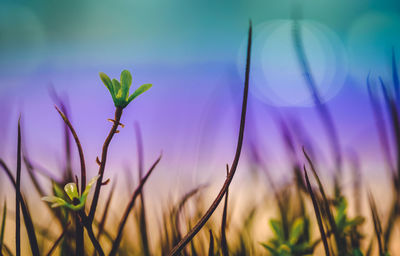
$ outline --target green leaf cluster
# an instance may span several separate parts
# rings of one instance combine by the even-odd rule
[[[282,222],[279,220],[271,219],[269,223],[272,230],[274,234],[274,237],[270,239],[268,243],[262,243],[263,246],[268,250],[271,255],[276,256],[307,255],[312,255],[316,244],[311,242],[308,236],[309,221],[302,217],[298,217],[291,223],[289,231],[289,235],[285,238]]]
[[[132,83],[132,77],[131,73],[127,70],[123,70],[121,73],[120,80],[114,79],[111,80],[105,73],[101,72],[100,77],[106,87],[109,91],[112,97],[115,107],[125,108],[132,100],[152,87],[152,84],[145,84],[141,85],[138,89],[137,88],[131,96],[129,93],[130,87]]]

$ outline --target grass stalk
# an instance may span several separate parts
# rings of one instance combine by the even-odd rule
[[[250,68],[251,47],[252,37],[252,26],[250,21],[248,36],[247,57],[246,63],[245,82],[243,97],[240,125],[237,146],[235,156],[228,175],[219,193],[207,211],[197,223],[177,245],[170,251],[168,255],[178,255],[182,250],[193,238],[202,228],[206,224],[208,220],[214,212],[223,198],[233,178],[236,171],[240,156],[243,143],[244,132],[246,116],[249,84]]]
[[[209,245],[209,249],[208,254],[209,256],[213,256],[214,254],[214,240],[212,231],[210,228],[209,232],[210,240]]]
[[[16,251],[16,255],[19,256],[21,255],[21,247],[20,242],[21,244],[20,238],[21,240],[20,233],[20,198],[18,195],[20,194],[21,174],[21,128],[20,124],[21,116],[18,121],[18,127],[17,156],[17,160],[16,181],[16,190],[15,188],[16,197],[15,195],[16,201],[16,213],[15,211],[16,218],[15,229],[16,227],[15,233]]]
[[[136,199],[139,195],[144,185],[151,174],[160,161],[161,159],[161,154],[160,157],[156,160],[143,178],[134,192],[129,203],[126,208],[123,216],[118,227],[118,230],[116,238],[112,244],[112,248],[109,254],[109,256],[113,256],[117,254],[120,243],[122,239],[123,231],[130,212],[132,209],[134,205]]]
[[[20,198],[19,199],[23,216],[25,225],[27,232],[30,246],[31,250],[33,256],[39,256],[40,254],[34,227],[31,216],[24,200],[21,193],[17,188],[16,182],[10,170],[6,164],[1,158],[0,161],[0,165],[2,168],[6,173],[12,184],[13,185],[16,192],[16,196]]]
[[[304,172],[306,183],[307,188],[313,203],[314,210],[316,217],[320,233],[323,243],[325,251],[325,255],[328,256],[330,255],[329,247],[326,234],[324,228],[321,215],[320,209],[317,199],[311,186],[305,166],[304,167]]]
[[[46,255],[49,256],[51,256],[54,252],[61,241],[66,233],[67,233],[69,225],[70,225],[70,223],[66,223],[68,224],[64,227],[62,232],[56,240],[51,247],[49,251]]]

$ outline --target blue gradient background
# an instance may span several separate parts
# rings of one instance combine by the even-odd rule
[[[106,119],[112,117],[114,108],[111,97],[97,75],[101,71],[118,78],[121,70],[128,69],[133,73],[133,89],[144,83],[152,83],[154,87],[126,108],[122,120],[127,126],[115,138],[110,149],[109,167],[117,174],[136,161],[135,141],[133,123],[138,120],[143,131],[147,166],[163,150],[164,156],[159,177],[166,177],[189,185],[206,181],[217,172],[223,178],[225,164],[231,161],[234,152],[243,82],[240,69],[243,43],[246,37],[248,22],[251,17],[255,28],[266,22],[291,19],[292,1],[50,1],[2,1],[0,11],[0,143],[0,156],[13,160],[15,153],[17,114],[22,113],[26,148],[32,159],[50,170],[57,170],[63,162],[62,122],[55,110],[47,89],[52,85],[63,98],[68,98],[72,121],[82,141],[89,164],[89,177],[96,173],[95,159],[110,126]],[[335,95],[325,95],[338,129],[343,152],[354,150],[367,161],[364,168],[371,171],[382,161],[364,79],[369,71],[390,80],[390,51],[393,46],[400,54],[400,4],[396,1],[339,1],[302,1],[304,19],[323,25],[336,35],[345,51],[347,70],[343,84],[333,85],[339,87]],[[295,106],[277,107],[262,100],[253,93],[250,98],[250,114],[245,138],[257,141],[271,168],[278,172],[286,166],[287,159],[276,118],[280,116],[287,120],[298,119],[321,151],[321,158],[331,167],[331,161],[324,133],[313,106]],[[304,93],[306,86],[294,84],[283,93]],[[327,72],[336,69],[326,62]],[[260,54],[261,49],[254,48],[253,55]],[[246,150],[241,164],[246,164]],[[259,78],[252,77],[252,84]],[[312,56],[312,49],[306,49]]]

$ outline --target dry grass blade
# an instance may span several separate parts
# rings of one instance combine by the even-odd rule
[[[67,223],[67,224],[63,229],[62,233],[60,235],[54,243],[47,254],[45,255],[50,256],[54,253],[54,252],[57,247],[64,236],[68,230],[68,228],[70,224],[71,223]]]
[[[15,225],[16,229],[15,233],[16,251],[16,255],[18,256],[21,254],[20,239],[21,239],[20,234],[20,197],[17,195],[21,193],[20,191],[21,175],[21,128],[20,124],[21,116],[18,121],[18,129],[17,156],[17,160],[16,181],[16,187],[15,191],[16,195],[16,214],[16,220]]]
[[[179,202],[176,210],[175,208],[171,214],[175,216],[171,216],[171,220],[174,217],[175,228],[176,232],[176,237],[172,237],[174,238],[174,242],[178,243],[181,239],[182,238],[180,230],[180,216],[183,209],[187,201],[188,203],[189,199],[196,195],[197,193],[206,187],[206,185],[201,185],[193,189],[185,194],[184,195]],[[174,213],[175,211],[175,215]]]
[[[203,227],[214,212],[223,198],[233,178],[236,171],[240,156],[243,143],[244,130],[245,126],[246,115],[249,84],[250,66],[251,47],[252,37],[252,26],[250,21],[248,37],[247,57],[246,64],[246,68],[245,83],[243,97],[241,117],[237,146],[235,156],[228,175],[219,193],[210,207],[207,211],[188,234],[169,252],[169,255],[179,255],[180,251],[184,248]]]
[[[377,129],[380,142],[382,149],[384,159],[385,157],[386,164],[392,175],[395,175],[395,170],[393,166],[390,147],[389,145],[389,141],[387,131],[386,124],[384,120],[384,115],[381,106],[374,93],[373,90],[370,79],[370,74],[368,74],[366,82],[368,91],[369,97],[371,104]]]
[[[5,244],[4,243],[1,249],[0,247],[0,252],[2,248],[4,249],[7,254],[7,255],[12,256],[14,256],[10,248]]]
[[[149,256],[151,255],[149,245],[149,241],[147,228],[146,215],[145,201],[144,190],[140,191],[140,206],[139,223],[142,246],[144,256]],[[143,175],[143,165],[144,159],[143,152],[143,143],[142,136],[139,124],[136,121],[135,126],[135,132],[137,143],[138,160],[139,180],[141,180]]]
[[[224,256],[228,256],[229,254],[229,250],[227,241],[226,236],[226,227],[227,219],[228,203],[229,193],[229,189],[228,189],[225,195],[224,207],[223,212],[221,226],[221,247],[222,255]],[[226,169],[227,167],[227,176],[229,173],[229,167],[227,164]]]
[[[346,242],[340,235],[337,229],[336,223],[331,210],[328,198],[327,197],[321,181],[318,175],[314,165],[311,159],[303,147],[303,152],[311,168],[313,174],[318,184],[319,190],[322,196],[323,205],[323,209],[324,209],[328,218],[328,221],[332,230],[335,239],[339,252],[339,254],[344,254],[345,252]]]
[[[400,185],[400,122],[397,108],[396,104],[391,96],[388,91],[382,79],[379,78],[383,95],[391,118],[392,128],[395,137],[397,154],[396,158],[397,162],[397,175],[393,176],[394,183],[395,189],[394,187],[395,192],[390,213],[388,219],[388,221],[384,230],[384,246],[385,250],[387,250],[391,239],[394,225],[394,222],[398,219],[399,215],[399,204],[400,199],[399,195]]]
[[[384,256],[384,250],[382,242],[382,231],[381,224],[377,210],[375,202],[371,193],[369,191],[368,194],[368,198],[371,212],[373,220],[374,225],[374,229],[377,240],[378,241],[379,253],[380,256]]]
[[[319,116],[325,129],[327,133],[328,138],[331,145],[332,151],[335,156],[335,162],[337,171],[341,170],[342,159],[340,145],[336,127],[331,114],[327,106],[323,102],[319,92],[310,67],[305,51],[302,39],[300,21],[299,23],[300,13],[300,8],[297,8],[295,14],[298,15],[294,17],[292,33],[295,50],[298,60],[309,90],[312,96],[315,105],[316,105]]]
[[[2,251],[4,240],[5,228],[7,212],[7,207],[6,202],[5,200],[3,208],[2,219],[0,233],[0,253],[1,255]]]
[[[36,236],[33,224],[32,219],[29,212],[25,202],[22,197],[22,194],[17,189],[16,182],[10,170],[3,160],[1,158],[0,161],[0,165],[6,173],[12,184],[17,192],[17,197],[19,197],[19,199],[23,216],[25,225],[27,232],[32,254],[34,256],[39,256],[40,254]]]
[[[209,233],[210,237],[209,248],[208,254],[209,256],[213,256],[214,254],[214,240],[212,231],[210,228]]]
[[[328,243],[326,234],[324,228],[318,203],[318,202],[311,186],[308,176],[305,166],[304,167],[304,172],[306,183],[307,188],[313,203],[314,210],[316,217],[319,229],[323,243],[325,251],[326,256],[328,256],[330,255]]]
[[[118,229],[117,236],[113,243],[112,248],[109,254],[111,256],[116,255],[121,241],[124,227],[128,218],[129,214],[133,207],[136,199],[142,190],[143,187],[148,178],[160,161],[161,159],[161,154],[160,156],[154,163],[146,174],[140,182],[133,194],[131,200],[126,208],[123,216],[120,222]]]

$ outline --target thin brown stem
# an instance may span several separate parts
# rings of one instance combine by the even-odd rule
[[[19,256],[21,255],[20,240],[20,197],[18,196],[20,193],[21,173],[21,131],[20,122],[21,116],[18,121],[18,128],[17,157],[17,161],[16,182],[16,192],[15,190],[16,196],[16,226],[15,236],[16,248],[16,255]]]
[[[98,173],[100,176],[98,180],[97,181],[93,198],[88,217],[89,218],[89,222],[92,223],[94,219],[94,217],[96,210],[97,205],[100,194],[100,190],[102,185],[104,172],[106,164],[106,161],[108,150],[109,145],[114,135],[117,131],[118,125],[119,127],[121,117],[123,112],[123,108],[119,107],[117,107],[115,111],[115,116],[114,120],[113,125],[105,141],[102,149],[102,153],[99,170]]]
[[[69,129],[74,138],[78,151],[80,160],[81,174],[81,192],[82,194],[85,189],[86,185],[86,168],[84,155],[81,143],[80,142],[79,138],[76,132],[68,118],[56,105],[55,107],[56,109],[62,118]]]
[[[227,244],[226,233],[227,214],[228,208],[228,204],[229,192],[229,188],[226,192],[225,197],[223,213],[222,217],[221,228],[221,248],[222,254],[223,256],[227,256],[229,255],[228,242]],[[226,169],[227,167],[227,176],[229,173],[229,167],[227,164]]]
[[[182,250],[193,238],[202,228],[206,224],[208,220],[214,212],[222,200],[228,188],[231,183],[237,168],[241,152],[243,141],[245,124],[247,107],[248,91],[249,86],[250,64],[251,49],[252,33],[252,26],[250,21],[248,36],[247,58],[246,63],[245,83],[243,96],[241,118],[238,138],[235,156],[228,175],[219,193],[207,211],[203,216],[186,236],[170,251],[168,255],[178,255]]]

